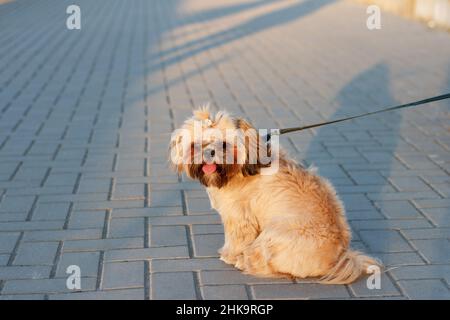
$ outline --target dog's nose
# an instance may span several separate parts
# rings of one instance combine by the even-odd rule
[[[215,154],[215,150],[212,148],[206,148],[204,151],[204,159],[207,161],[213,161],[214,159]]]

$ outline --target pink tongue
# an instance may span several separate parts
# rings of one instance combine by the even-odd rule
[[[216,164],[204,164],[202,167],[203,172],[206,174],[210,174],[215,172],[216,170]]]

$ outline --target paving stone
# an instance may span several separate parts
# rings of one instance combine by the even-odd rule
[[[51,267],[49,266],[38,266],[32,265],[34,266],[10,266],[0,267],[0,280],[23,279],[44,279],[50,277]]]
[[[206,190],[185,190],[184,192],[186,197],[188,200],[195,199],[200,199],[204,200],[209,199],[205,191]]]
[[[379,203],[376,202],[375,204],[386,217],[396,219],[401,219],[403,218],[408,219],[422,217],[422,216],[414,206],[410,202],[404,201],[384,201]]]
[[[376,275],[370,275],[356,282],[349,285],[349,287],[353,294],[358,297],[389,296],[401,295],[401,293],[395,286],[391,279],[384,273],[380,269],[380,288],[371,287],[367,284],[374,285],[375,281],[372,277]]]
[[[9,260],[10,256],[11,255],[6,254],[0,254],[0,266],[6,266]]]
[[[216,214],[214,215],[197,215],[181,216],[159,217],[154,217],[150,218],[150,224],[153,225],[195,225],[220,223],[221,221],[220,217]]]
[[[290,280],[278,278],[274,279],[256,277],[244,274],[237,270],[230,270],[218,271],[214,270],[212,271],[206,270],[200,272],[200,281],[201,285],[216,285],[239,284],[266,283],[292,283],[292,281]]]
[[[391,183],[395,186],[401,191],[420,191],[429,190],[429,188],[420,178],[416,177],[394,177],[390,179]]]
[[[69,229],[74,229],[93,228],[91,229],[100,228],[104,228],[106,212],[101,210],[99,211],[75,211],[71,213],[69,224]]]
[[[350,211],[373,210],[373,206],[369,200],[362,194],[342,194],[344,195],[340,195],[340,197],[344,204],[346,211]]]
[[[58,243],[54,242],[42,242],[37,243],[24,243],[20,245],[16,255],[13,263],[16,265],[52,265],[58,248]]]
[[[152,299],[187,299],[185,300],[197,299],[197,294],[195,286],[194,275],[190,272],[176,272],[174,273],[153,273],[151,279]]]
[[[64,252],[61,256],[59,261],[58,266],[56,273],[56,277],[67,277],[68,275],[66,272],[68,267],[72,265],[76,265],[80,268],[81,276],[84,277],[96,277],[98,273],[100,254],[99,252]]]
[[[69,211],[70,203],[40,203],[37,207],[33,214],[32,219],[35,220],[65,220]]]
[[[450,241],[447,239],[431,239],[429,240],[412,240],[411,242],[430,262],[435,263],[450,263],[450,249],[449,251]]]
[[[27,295],[25,294],[23,295],[19,294],[16,294],[12,295],[0,295],[0,300],[43,300],[45,299],[45,295],[41,294],[31,294]]]
[[[74,209],[79,211],[102,210],[120,208],[125,208],[129,209],[136,208],[141,208],[145,205],[143,200],[114,200],[112,201],[100,201],[86,202],[78,202],[74,204]]]
[[[102,286],[105,289],[118,289],[123,288],[144,287],[144,277],[145,267],[144,262],[135,261],[137,262],[124,262],[108,263],[104,264],[104,270]]]
[[[366,193],[370,196],[387,193],[392,193],[396,192],[394,188],[388,185],[382,185],[384,186],[376,185],[344,185],[340,186],[335,184],[335,186],[338,192],[338,194],[343,194],[347,193],[351,194]]]
[[[432,161],[428,159],[426,155],[401,155],[401,160],[409,167],[407,168],[416,169],[437,169],[437,165],[432,162]]]
[[[77,194],[70,193],[70,194],[45,195],[41,195],[39,198],[40,202],[55,202],[70,201],[74,202],[74,206],[75,210],[79,207],[87,206],[91,205],[91,206],[108,203],[112,206],[115,203],[106,201],[109,195],[105,194],[99,193]],[[129,203],[124,201],[125,205]],[[107,205],[105,208],[109,208]],[[99,209],[104,209],[103,207]],[[98,208],[93,208],[96,209]]]
[[[150,241],[152,247],[157,246],[168,246],[187,245],[187,234],[185,226],[150,226],[150,236],[151,240]]]
[[[192,228],[192,232],[194,235],[207,234],[222,234],[224,233],[224,229],[222,224],[213,224],[209,225],[193,225]]]
[[[143,184],[117,184],[114,186],[113,197],[115,199],[141,199],[145,198],[145,185]]]
[[[9,233],[3,232],[5,233],[0,233],[0,252],[3,253],[11,253],[14,248],[19,237],[19,233]]]
[[[211,205],[209,199],[189,199],[187,202],[187,210],[188,214],[199,214],[203,212],[210,213],[214,212],[214,209],[211,208]]]
[[[346,147],[348,148],[343,147],[337,148],[339,147],[328,147],[327,149],[330,154],[334,157],[346,157],[344,158],[351,157],[359,157],[360,155],[356,150],[355,148],[351,147]]]
[[[26,221],[27,217],[28,217],[28,213],[9,213],[11,214],[6,213],[2,213],[1,215],[0,213],[0,222],[22,222]]]
[[[450,283],[450,265],[413,265],[411,266],[402,266],[395,268],[393,268],[390,272],[396,280],[405,280],[428,279],[443,279]]]
[[[96,179],[82,178],[79,185],[78,189],[78,193],[108,193],[110,189],[111,181],[112,180],[107,178],[101,179],[100,178]]]
[[[367,196],[370,200],[377,201],[392,201],[399,200],[414,201],[412,202],[418,201],[422,199],[433,199],[433,201],[437,201],[441,198],[436,192],[432,191],[419,191],[421,192],[413,191],[406,192],[395,192],[373,193],[367,194]]]
[[[24,233],[23,239],[25,242],[40,241],[55,241],[72,240],[95,239],[101,239],[102,235],[102,229],[86,229],[82,230],[64,230],[42,231],[28,231]]]
[[[427,217],[436,225],[439,227],[450,227],[450,208],[429,208],[427,209],[423,209],[422,211],[425,215]]]
[[[385,163],[385,162],[389,163],[392,161],[393,157],[393,155],[388,152],[378,151],[360,151],[360,152],[369,162],[374,163],[380,162]]]
[[[32,196],[5,196],[5,197],[0,203],[0,213],[24,212],[28,212],[31,208],[36,197]]]
[[[49,295],[49,300],[143,300],[145,296],[145,293],[143,288],[131,289],[106,290],[102,291],[79,292],[60,294],[53,294]]]
[[[393,253],[378,253],[374,255],[382,262],[385,267],[404,265],[418,265],[425,264],[425,261],[415,252],[397,252]]]
[[[188,249],[186,246],[176,246],[172,247],[165,247],[145,248],[139,249],[117,250],[110,250],[105,253],[105,261],[123,261],[144,260],[160,258],[185,258],[189,256]]]
[[[349,221],[352,227],[357,230],[398,230],[407,231],[408,229],[412,229],[429,228],[431,231],[432,225],[426,219],[422,218],[423,219],[401,219],[367,220],[355,220]]]
[[[419,209],[426,208],[450,208],[450,199],[424,199],[422,200],[415,200],[414,202]]]
[[[139,237],[144,236],[144,230],[145,226],[143,218],[131,218],[129,219],[112,219],[110,223],[109,237],[113,238],[132,237]]]
[[[78,175],[77,174],[69,173],[60,173],[56,174],[50,173],[50,174],[46,181],[45,185],[48,186],[74,186],[78,177]]]
[[[446,198],[450,198],[450,186],[448,182],[440,184],[436,184],[438,183],[432,184],[433,189],[434,189],[441,195]]]
[[[143,247],[143,238],[119,238],[115,239],[109,239],[87,240],[69,240],[64,243],[63,249],[65,252],[82,251],[94,251],[114,249],[127,248],[139,248]]]
[[[219,259],[215,258],[197,258],[193,259],[167,259],[153,260],[151,263],[153,273],[154,272],[167,272],[190,271],[213,270],[233,270],[234,267],[223,262]]]
[[[349,294],[344,286],[336,285],[327,285],[324,289],[323,285],[302,283],[303,284],[281,284],[253,285],[252,288],[253,293],[256,299],[271,299],[275,298],[282,299],[306,299],[329,298],[348,298]]]
[[[206,235],[194,235],[194,251],[196,256],[201,257],[201,256],[218,257],[218,250],[223,246],[224,242],[224,234],[208,234]]]
[[[14,188],[10,188],[8,191],[9,196],[10,195],[63,195],[72,193],[73,189],[73,187],[62,186],[40,187],[34,187],[30,186],[28,187]]]
[[[351,211],[346,212],[346,216],[348,220],[384,220],[385,218],[381,213],[374,209],[372,210]]]
[[[372,252],[398,252],[413,251],[409,244],[405,241],[397,231],[391,230],[387,231],[377,230],[370,230],[365,231],[359,231],[360,236],[364,243],[368,245]]]
[[[386,183],[386,181],[382,175],[377,172],[371,171],[353,171],[348,173],[350,174],[350,175],[353,180],[359,185],[365,185],[369,184],[382,185]]]
[[[36,221],[14,222],[0,222],[0,231],[17,231],[38,230],[57,230],[61,229],[64,225],[64,220],[58,220],[56,221]]]
[[[27,181],[38,181],[39,183],[43,180],[47,173],[48,169],[49,168],[40,168],[21,167],[18,171],[14,178],[15,178],[16,181],[22,181],[20,180]]]
[[[111,214],[113,218],[119,218],[146,217],[169,216],[177,216],[183,215],[183,209],[180,205],[180,207],[166,207],[136,208],[118,209],[114,209]]]
[[[51,293],[74,292],[68,289],[66,285],[66,278],[63,279],[53,279],[11,280],[7,280],[4,285],[2,292],[2,294],[17,294],[40,293]],[[81,278],[81,290],[94,290],[96,283],[96,278]]]
[[[450,299],[450,291],[446,285],[442,281],[433,279],[427,280],[402,280],[398,282],[402,289],[410,299],[431,300],[446,300]]]
[[[248,300],[249,298],[246,289],[245,285],[224,285],[220,286],[204,286],[200,288],[202,293],[203,299],[208,300]]]
[[[117,171],[137,171],[142,172],[144,169],[144,160],[142,159],[118,159]]]
[[[321,166],[317,168],[320,175],[325,177],[329,179],[334,178],[346,178],[346,174],[340,166],[335,164],[330,164],[326,165],[321,165]]]
[[[181,206],[181,194],[180,192],[175,190],[167,191],[152,191],[151,189],[150,194],[150,206],[153,207],[162,207],[177,206]]]
[[[417,228],[419,229],[402,230],[403,233],[406,238],[410,240],[413,239],[433,239],[446,238],[450,237],[450,228]]]

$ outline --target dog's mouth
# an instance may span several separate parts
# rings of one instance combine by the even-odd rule
[[[208,187],[215,187],[220,188],[226,185],[233,176],[238,172],[240,167],[235,164],[231,165],[227,164],[207,163],[203,162],[202,164],[194,164],[190,165],[188,169],[188,173],[191,178],[198,179],[200,183]]]
[[[216,172],[217,168],[217,165],[213,163],[214,164],[203,164],[202,169],[202,170],[205,174],[209,174],[208,175],[213,173]]]

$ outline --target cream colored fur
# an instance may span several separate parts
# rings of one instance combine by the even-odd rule
[[[239,173],[235,174],[226,185],[219,187],[206,187],[213,208],[219,212],[224,226],[225,234],[225,243],[219,251],[221,260],[249,274],[266,277],[289,277],[298,278],[317,277],[321,283],[332,284],[341,284],[353,282],[366,272],[368,265],[380,265],[375,259],[350,249],[351,233],[345,215],[344,208],[333,187],[327,180],[315,174],[312,170],[305,169],[281,152],[278,173],[271,175],[259,175],[245,176]],[[221,113],[220,117],[213,118],[215,128],[227,129],[237,122],[225,113]],[[191,128],[193,120],[210,118],[207,110],[196,111],[194,117],[186,121],[182,128]]]

